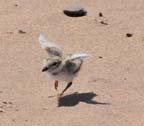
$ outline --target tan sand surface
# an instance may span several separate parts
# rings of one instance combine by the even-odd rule
[[[0,0],[0,126],[140,126],[144,125],[144,42],[144,0]],[[86,59],[82,69],[71,88],[66,92],[65,96],[58,100],[56,97],[48,98],[48,96],[56,94],[56,92],[53,88],[53,81],[45,74],[41,72],[42,66],[42,59],[47,57],[47,53],[42,49],[38,43],[38,37],[41,32],[48,40],[52,41],[59,45],[64,49],[65,53],[87,53],[93,55],[91,59]],[[75,18],[65,16],[62,11],[66,8],[78,5],[84,7],[88,12],[87,16]],[[133,37],[126,37],[126,33],[132,33]],[[64,88],[66,84],[60,84],[60,91]],[[109,25],[100,24],[101,21],[105,22]],[[99,17],[99,12],[102,12],[103,17]],[[27,33],[19,33],[19,30],[21,30]]]

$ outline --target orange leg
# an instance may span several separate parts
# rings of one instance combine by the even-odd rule
[[[54,87],[57,92],[57,96],[59,96],[58,87],[58,80],[56,80],[54,84]],[[49,98],[54,97],[56,96],[54,95],[50,96],[48,96]]]
[[[57,92],[58,90],[58,80],[56,80],[54,84],[54,87]]]
[[[60,92],[60,96],[62,96],[67,89],[72,85],[72,82],[69,82],[66,87],[62,92],[61,94]]]

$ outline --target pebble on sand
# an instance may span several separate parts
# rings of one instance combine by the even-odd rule
[[[19,4],[14,4],[15,7],[19,6],[17,5]]]
[[[99,17],[103,17],[103,16],[102,12],[99,12]]]
[[[101,59],[104,57],[101,56],[97,56]]]
[[[100,21],[100,23],[104,25],[108,25],[109,24],[103,21]]]
[[[0,109],[0,113],[3,113],[4,111]]]
[[[68,16],[73,17],[77,17],[86,16],[87,12],[84,8],[80,7],[73,7],[63,10],[63,13]]]
[[[127,32],[126,37],[132,37],[133,34],[129,33],[128,34]]]
[[[21,34],[25,34],[26,32],[22,30],[18,30],[19,33]]]

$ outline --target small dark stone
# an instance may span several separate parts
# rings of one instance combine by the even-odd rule
[[[22,30],[18,30],[19,33],[23,34],[27,33],[26,32]]]
[[[14,4],[15,7],[19,6],[17,5],[19,4]]]
[[[102,12],[99,12],[99,17],[103,17],[103,16]]]
[[[0,109],[0,113],[3,113],[5,111],[1,110]]]
[[[100,21],[100,23],[104,25],[108,25],[109,24],[103,21]]]
[[[3,102],[3,104],[7,104],[7,102]]]
[[[101,56],[97,56],[101,59],[104,57]]]
[[[133,34],[129,33],[128,34],[127,32],[126,37],[132,37]]]
[[[68,9],[70,10],[66,9],[68,10],[63,10],[63,13],[68,16],[73,17],[77,17],[86,16],[87,12],[87,11],[82,8],[79,8],[75,9]]]

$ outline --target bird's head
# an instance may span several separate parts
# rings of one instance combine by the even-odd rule
[[[58,56],[54,56],[43,60],[43,65],[42,72],[48,71],[49,72],[53,72],[57,70],[61,65],[62,61],[62,58]]]

